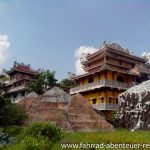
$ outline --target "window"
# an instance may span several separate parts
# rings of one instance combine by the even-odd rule
[[[25,91],[22,91],[22,97],[26,96],[25,95]]]
[[[96,104],[96,99],[92,99],[92,103],[95,104]]]
[[[111,105],[112,101],[112,98],[110,96],[109,98],[109,102]]]
[[[116,98],[116,104],[118,104],[118,98]]]
[[[101,98],[101,103],[104,103],[104,98]]]
[[[122,82],[124,82],[124,78],[122,76],[118,76],[117,79],[117,81]]]
[[[119,64],[120,65],[122,65],[122,61],[120,59]]]
[[[106,61],[108,61],[108,57],[106,55]]]
[[[18,86],[21,86],[21,83],[18,83]]]
[[[93,77],[90,77],[88,81],[88,83],[92,83],[93,81]]]
[[[15,100],[17,96],[17,94],[14,94],[13,97]]]
[[[136,79],[137,84],[138,83],[140,83],[140,78],[138,76]]]

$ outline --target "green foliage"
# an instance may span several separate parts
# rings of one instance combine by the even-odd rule
[[[15,140],[15,138],[10,136],[6,133],[2,130],[4,129],[0,129],[0,148],[1,148],[7,145],[12,144]]]
[[[18,143],[11,145],[4,148],[2,149],[5,150],[26,150],[26,145],[22,143]]]
[[[0,96],[0,126],[16,125],[18,125],[22,124],[22,123],[26,118],[27,120],[27,115],[25,113],[24,109],[18,105],[13,103],[11,103],[11,101],[9,99],[2,96]]]
[[[6,71],[3,70],[1,75],[0,76],[0,94],[7,92],[6,91],[5,82],[8,81],[9,81],[9,76],[6,76],[4,72]]]
[[[109,131],[90,132],[68,132],[66,133],[64,138],[63,139],[58,141],[53,144],[53,142],[51,142],[47,144],[47,137],[40,135],[40,136],[37,135],[37,139],[33,136],[32,135],[36,135],[37,134],[33,133],[30,135],[26,135],[24,132],[24,136],[19,137],[20,138],[16,140],[20,142],[18,143],[13,144],[5,148],[7,149],[4,150],[51,150],[49,149],[56,150],[61,150],[65,149],[61,147],[61,144],[64,143],[76,143],[80,144],[81,142],[86,143],[95,143],[99,144],[104,143],[104,144],[115,143],[125,143],[127,144],[136,143],[140,144],[145,143],[149,143],[150,135],[149,131],[138,131],[132,132],[128,130],[122,129],[117,130],[109,132]],[[42,141],[41,144],[37,143],[37,141]],[[69,149],[75,150],[78,148],[71,148]],[[38,147],[33,145],[37,145],[41,148],[36,148]],[[28,126],[27,128],[26,132],[28,130]],[[86,150],[91,150],[87,148]],[[38,131],[37,128],[36,131]],[[17,139],[18,137],[18,136],[16,137]],[[40,146],[40,145],[44,145],[42,146]],[[27,143],[29,144],[24,144]]]
[[[39,133],[36,137],[32,136],[25,136],[23,142],[26,146],[26,150],[47,150],[51,149],[51,141],[49,141],[48,137],[43,136],[40,134]]]
[[[43,92],[50,89],[56,85],[57,79],[55,79],[55,73],[54,71],[52,72],[48,70],[44,71],[42,71],[38,76],[37,80],[36,81],[31,83],[32,84],[29,84],[28,88],[29,92],[32,92],[33,91],[37,93],[38,94],[43,94]]]
[[[6,131],[12,135],[16,135],[16,142],[10,146],[6,147],[5,150],[48,150],[53,149],[52,147],[54,143],[58,142],[59,140],[63,138],[63,134],[61,130],[55,126],[45,122],[46,123],[33,123],[31,126],[24,128],[21,127],[20,129],[16,126],[12,126],[12,128],[10,127],[5,129]],[[18,136],[18,134],[17,131],[14,131],[18,129],[17,128],[21,131]]]
[[[36,138],[40,135],[48,138],[49,140],[50,141],[55,142],[59,140],[63,137],[63,133],[60,131],[62,130],[53,125],[45,122],[46,123],[34,123],[29,127],[26,129],[25,134],[25,135],[34,137]]]
[[[53,143],[59,140],[63,137],[63,135],[60,129],[56,127],[55,126],[48,123],[33,123],[30,127],[26,128],[24,133],[24,137],[22,141],[22,143],[26,145],[26,150],[47,150],[51,149]]]
[[[16,136],[20,134],[22,132],[23,128],[24,127],[14,125],[12,126],[8,126],[4,128],[4,130],[8,135],[12,136]]]
[[[150,132],[148,131],[138,131],[132,132],[128,130],[123,129],[119,129],[119,130],[112,131],[108,131],[90,132],[78,132],[66,133],[66,136],[60,141],[53,145],[53,149],[56,150],[61,150],[65,149],[61,147],[61,144],[64,143],[73,143],[80,144],[81,142],[86,143],[95,143],[99,144],[104,143],[104,144],[115,143],[123,144],[124,143],[129,144],[136,143],[138,144],[149,143],[150,136]],[[69,148],[72,150],[80,150],[80,148]],[[142,150],[143,149],[142,147],[138,150]],[[85,149],[88,150],[90,150],[90,148]],[[100,149],[98,150],[102,150],[104,149]],[[120,148],[119,150],[121,150]],[[123,148],[122,150],[124,150]]]
[[[73,80],[66,78],[60,81],[62,82],[58,83],[62,86],[72,87],[76,86],[76,84]]]
[[[59,84],[60,88],[61,88],[68,93],[69,93],[70,89],[71,88],[76,86],[76,84],[73,80],[66,78],[62,80],[61,80]]]
[[[111,124],[116,128],[117,127],[115,115],[116,115],[116,111],[112,111],[110,116],[108,120],[107,119],[106,117],[106,120]]]

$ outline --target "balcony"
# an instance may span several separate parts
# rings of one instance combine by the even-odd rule
[[[15,82],[25,79],[31,80],[35,80],[28,76],[22,76],[24,77],[19,77],[11,79],[10,82],[14,83]]]
[[[106,104],[93,104],[93,108],[99,110],[117,110],[118,108],[118,104],[110,104],[104,103]]]
[[[26,86],[24,85],[19,85],[21,86],[13,87],[12,88],[8,90],[8,94],[9,93],[20,91],[26,89]]]
[[[70,94],[75,94],[81,92],[92,90],[97,89],[95,88],[107,87],[116,88],[125,90],[133,86],[135,84],[130,83],[132,84],[126,84],[128,83],[121,82],[110,80],[99,80],[99,81],[91,83],[89,83],[85,85],[78,86],[70,89]]]

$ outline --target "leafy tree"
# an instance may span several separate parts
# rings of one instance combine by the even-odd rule
[[[9,77],[3,74],[0,74],[0,94],[7,92],[6,91],[6,86],[5,88],[6,83],[4,82],[9,81]]]
[[[67,78],[66,78],[62,80],[61,80],[59,84],[59,85],[62,89],[68,93],[69,93],[70,88],[77,86],[76,85],[75,81],[71,79]]]
[[[44,71],[41,71],[39,75],[38,76],[36,81],[31,83],[30,85],[29,83],[28,89],[31,93],[32,91],[36,92],[38,94],[42,94],[46,91],[50,89],[56,85],[57,79],[55,77],[55,73],[54,71],[52,72],[48,70]]]
[[[66,79],[61,80],[60,85],[63,86],[72,87],[76,86],[76,84],[74,80],[68,78],[64,78]]]
[[[27,119],[27,115],[25,113],[24,109],[18,105],[14,103],[10,103],[12,102],[7,98],[2,96],[0,96],[0,126],[16,125],[18,125],[22,124],[25,119]]]

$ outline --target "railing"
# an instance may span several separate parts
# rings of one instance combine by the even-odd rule
[[[24,85],[20,85],[22,86],[12,87],[12,88],[8,90],[8,93],[14,92],[20,90],[25,89],[27,87]]]
[[[125,89],[126,90],[128,88],[133,86],[134,85],[133,83],[131,84],[126,83],[122,82],[115,81],[111,80],[99,80],[99,81],[91,83],[89,83],[85,85],[78,86],[70,89],[70,94],[73,94],[85,91],[92,90],[98,88],[105,87],[103,86],[109,87],[121,89]]]
[[[24,79],[30,79],[34,80],[30,77],[28,76],[25,76],[16,78],[10,80],[10,82],[14,82]]]
[[[99,110],[117,110],[118,108],[118,104],[110,104],[104,103],[106,104],[93,104],[93,108]]]

